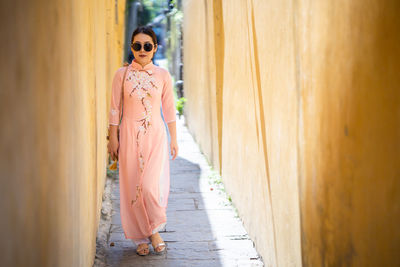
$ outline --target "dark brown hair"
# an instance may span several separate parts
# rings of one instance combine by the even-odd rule
[[[147,26],[140,26],[136,28],[132,34],[131,41],[131,45],[132,45],[134,38],[134,36],[140,33],[143,33],[148,35],[152,38],[154,45],[157,45],[157,38],[155,33],[152,28],[153,27]]]

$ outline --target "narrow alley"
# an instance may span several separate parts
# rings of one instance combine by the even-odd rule
[[[254,244],[247,234],[240,219],[237,215],[236,210],[225,193],[222,184],[207,162],[188,130],[184,124],[183,115],[177,122],[178,139],[180,151],[177,159],[171,162],[171,187],[167,212],[168,221],[165,229],[160,233],[167,245],[167,253],[156,256],[150,244],[150,254],[146,256],[140,256],[136,254],[136,246],[129,240],[124,237],[119,210],[119,187],[117,173],[114,177],[111,188],[112,217],[109,230],[103,237],[108,241],[98,239],[98,243],[107,244],[101,248],[102,252],[97,251],[96,255],[103,254],[102,260],[96,259],[94,266],[155,266],[159,267],[168,266],[180,267],[187,266],[206,266],[210,267],[215,266],[264,266],[261,258],[254,248]]]
[[[164,266],[238,267],[255,266],[278,267],[384,267],[400,266],[400,17],[400,0],[138,0],[0,1],[1,41],[0,86],[0,124],[1,169],[0,188],[0,231],[3,241],[0,245],[0,267],[75,267]],[[166,245],[165,254],[156,254],[150,243],[148,256],[138,256],[136,244],[125,237],[124,230],[131,237],[142,237],[158,231]],[[140,192],[157,192],[162,205],[156,206],[155,195],[141,205],[133,205]],[[110,157],[120,155],[120,169],[109,170]],[[167,220],[164,230],[156,229],[143,223],[163,221]],[[167,165],[167,150],[178,151],[177,157]],[[163,122],[169,131],[169,148],[161,146],[167,145]],[[163,209],[168,193],[167,211]]]

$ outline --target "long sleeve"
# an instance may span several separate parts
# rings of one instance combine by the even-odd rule
[[[164,80],[164,84],[161,98],[162,104],[162,110],[164,118],[166,123],[168,123],[172,122],[176,120],[176,111],[175,107],[173,90],[172,83],[172,78],[169,72],[167,70],[165,76]]]
[[[114,125],[119,125],[120,121],[121,109],[121,89],[124,70],[124,68],[119,68],[116,72],[113,79],[112,85],[111,102],[109,116],[109,124]]]

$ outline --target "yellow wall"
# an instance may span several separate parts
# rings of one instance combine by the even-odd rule
[[[0,109],[2,128],[0,142],[2,150],[0,193],[1,233],[0,266],[92,266],[95,252],[95,242],[107,165],[106,138],[107,120],[112,74],[122,63],[125,0],[111,1],[58,1],[2,1],[0,5],[1,48],[0,79],[1,88]]]
[[[395,266],[400,264],[396,251],[400,251],[400,230],[396,229],[400,216],[399,172],[400,160],[400,113],[399,108],[400,64],[399,1],[377,1],[247,0],[203,0],[188,0],[183,2],[184,14],[184,71],[186,103],[185,112],[189,128],[213,166],[221,171],[226,188],[267,266]]]

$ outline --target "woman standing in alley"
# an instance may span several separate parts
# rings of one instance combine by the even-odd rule
[[[160,109],[161,104],[164,119],[168,126],[170,134],[170,149],[173,161],[178,153],[176,130],[176,113],[175,109],[171,75],[166,69],[153,65],[152,60],[157,48],[157,38],[151,27],[141,26],[134,31],[131,38],[131,47],[134,57],[130,65],[117,69],[112,84],[111,106],[109,115],[110,133],[108,150],[113,159],[119,157],[120,205],[121,221],[126,239],[131,239],[137,246],[137,252],[140,256],[149,254],[149,242],[157,254],[166,250],[166,246],[158,232],[166,225],[166,213],[170,185],[169,162],[169,149],[166,128],[162,119]],[[123,102],[121,100],[122,84],[123,86]],[[123,112],[121,113],[121,104],[123,104]],[[119,137],[117,130],[119,126]]]

